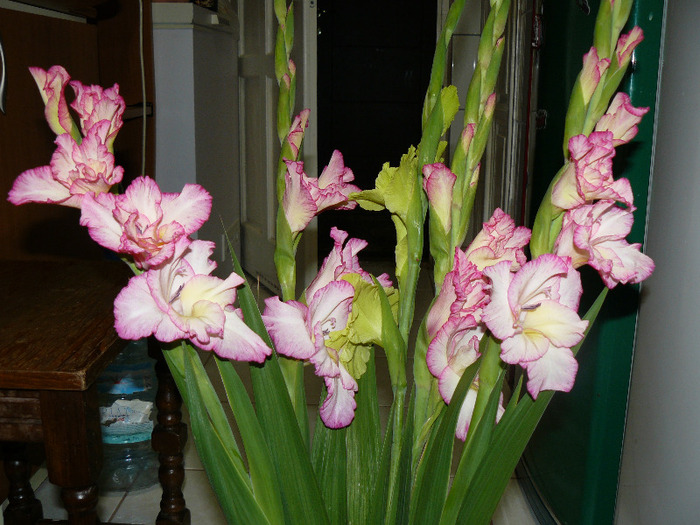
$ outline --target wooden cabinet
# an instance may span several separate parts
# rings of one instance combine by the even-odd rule
[[[23,171],[49,163],[54,147],[54,137],[43,117],[43,101],[27,68],[35,65],[46,69],[55,64],[63,65],[73,78],[87,84],[111,85],[118,83],[127,105],[124,125],[115,142],[116,162],[125,168],[125,179],[129,180],[141,174],[143,144],[145,144],[145,173],[154,176],[154,125],[151,118],[147,118],[146,135],[143,140],[142,102],[144,90],[147,102],[153,107],[154,98],[150,0],[139,2],[128,0],[89,1],[69,0],[35,0],[22,5],[19,10],[0,8],[0,32],[6,59],[6,114],[0,114],[0,252],[2,259],[99,258],[103,254],[78,224],[79,211],[58,206],[31,203],[16,207],[6,201],[6,197],[15,178]],[[67,93],[70,100],[73,91],[69,88]]]

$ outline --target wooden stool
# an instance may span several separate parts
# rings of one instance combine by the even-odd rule
[[[77,262],[0,261],[0,441],[4,442],[5,468],[10,483],[9,504],[4,514],[7,525],[36,523],[42,519],[41,503],[35,498],[28,481],[28,471],[22,448],[18,443],[44,442],[49,481],[61,487],[61,497],[67,511],[70,524],[99,524],[96,512],[98,497],[97,481],[102,461],[102,445],[97,394],[95,381],[103,369],[127,344],[118,338],[113,327],[113,301],[130,276],[124,264],[113,262]],[[181,400],[162,358],[162,353],[155,348],[151,351],[160,362],[157,366],[159,383],[156,405],[159,412],[152,442],[161,462],[159,477],[164,490],[157,524],[185,524],[190,520],[181,490],[184,477],[182,450],[187,434],[180,415]]]

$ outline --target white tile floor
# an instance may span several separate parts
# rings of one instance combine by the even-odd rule
[[[193,439],[190,435],[185,450],[185,467],[186,471],[184,489],[185,498],[191,513],[193,525],[225,525],[226,521],[219,508],[218,504],[196,452]],[[102,495],[98,507],[98,514],[103,523],[153,524],[158,513],[161,494],[160,485],[151,488],[132,492],[115,493]],[[538,525],[529,509],[518,483],[514,478],[509,485],[493,520],[493,525]],[[60,502],[59,489],[46,479],[46,472],[43,468],[32,479],[38,497],[42,503],[45,519],[65,519],[67,515]],[[224,398],[223,388],[219,381],[216,365],[210,353],[202,352],[202,358],[220,398]],[[313,371],[307,366],[306,382],[307,386],[307,400],[317,400],[320,394],[320,380],[314,376]],[[380,409],[387,413],[392,397],[390,386],[379,384],[379,399]],[[386,359],[378,353],[377,366],[378,374],[388,375],[386,368]],[[428,292],[420,295],[428,296],[430,289],[430,279],[421,279],[418,290]],[[309,403],[310,422],[314,423],[317,411],[317,403]],[[238,369],[244,383],[248,374],[244,364]],[[381,273],[381,268],[374,268],[367,265],[366,269],[376,275]],[[188,421],[187,410],[183,410],[184,421]],[[0,514],[0,525],[2,525],[2,518]]]

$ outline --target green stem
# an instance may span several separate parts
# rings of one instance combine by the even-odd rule
[[[490,395],[498,381],[498,377],[505,365],[503,363],[500,358],[500,344],[490,333],[483,338],[481,345],[482,359],[479,371],[479,388],[470,427],[476,427],[484,412]]]

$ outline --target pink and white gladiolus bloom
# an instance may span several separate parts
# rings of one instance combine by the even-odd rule
[[[37,67],[29,67],[30,73],[34,79],[38,87],[45,106],[44,114],[51,130],[57,135],[73,132],[74,125],[65,96],[65,88],[69,81],[70,77],[66,70],[60,66],[53,66],[47,71]]]
[[[564,217],[561,231],[553,249],[558,255],[570,257],[575,268],[587,264],[596,269],[607,287],[612,289],[619,283],[638,283],[650,276],[654,269],[654,264],[651,258],[641,252],[639,243],[629,244],[625,239],[630,232],[633,224],[632,210],[620,208],[613,200],[603,200],[590,205],[585,205],[567,212]]]
[[[578,366],[571,349],[583,339],[588,322],[580,319],[577,312],[582,289],[579,273],[572,268],[570,259],[551,254],[543,254],[536,259],[528,262],[516,273],[511,272],[509,262],[502,262],[485,269],[483,273],[491,282],[491,298],[489,304],[484,308],[483,321],[494,336],[501,340],[501,359],[508,364],[518,364],[526,370],[528,375],[527,390],[535,400],[542,390],[570,391],[573,386]]]
[[[53,203],[65,206],[80,208],[83,197],[87,194],[107,193],[111,187],[122,180],[123,168],[114,165],[114,157],[100,137],[109,123],[104,121],[91,128],[83,141],[79,144],[67,133],[59,134],[55,141],[57,148],[53,155],[49,166],[44,166],[23,172],[15,181],[7,199],[17,205],[29,202]]]
[[[331,282],[341,279],[343,275],[352,273],[359,274],[368,284],[374,284],[371,275],[360,267],[358,253],[368,245],[367,241],[356,238],[348,238],[348,233],[332,226],[330,235],[334,242],[334,246],[329,255],[325,258],[317,275],[305,290],[306,297],[311,297],[319,290]],[[389,275],[385,273],[376,278],[385,289],[392,285]]]
[[[290,127],[290,130],[288,134],[287,139],[295,159],[298,159],[299,152],[308,123],[310,111],[310,109],[304,109],[294,119]]]
[[[471,318],[473,327],[481,322],[482,309],[488,299],[485,288],[487,283],[483,278],[482,274],[474,263],[469,261],[465,253],[456,247],[453,268],[445,277],[439,293],[428,314],[426,325],[429,337],[433,340],[440,330],[452,319],[458,319]]]
[[[283,209],[292,233],[301,232],[315,216],[325,209],[331,208],[347,210],[356,208],[357,203],[348,201],[349,194],[361,191],[358,187],[348,183],[354,180],[354,173],[344,165],[342,154],[336,150],[332,155],[330,162],[324,169],[318,179],[308,177],[304,172],[303,162],[285,161],[288,169],[285,175],[286,184],[283,199]]]
[[[138,339],[152,335],[161,342],[172,342],[182,339],[187,339],[200,349],[213,351],[222,358],[243,361],[263,362],[271,353],[270,348],[243,322],[241,310],[233,307],[237,287],[244,283],[244,279],[234,273],[224,280],[210,275],[217,265],[209,259],[215,243],[181,238],[177,243],[174,258],[167,263],[132,278],[127,285],[118,295],[114,302],[115,327],[119,336],[125,339]]]
[[[636,135],[638,131],[638,125],[641,121],[643,116],[649,111],[649,107],[634,107],[631,103],[629,95],[625,93],[619,92],[615,96],[611,102],[607,112],[600,118],[594,130],[598,132],[605,131],[609,131],[613,133],[613,137],[612,142],[615,147],[630,142]]]
[[[112,88],[104,89],[100,86],[96,85],[87,86],[78,81],[69,82],[77,96],[70,106],[78,113],[81,131],[85,134],[95,126],[104,121],[109,122],[109,126],[100,128],[102,141],[111,149],[116,136],[122,125],[122,116],[125,110],[125,102],[119,94],[119,87],[116,83]]]
[[[446,274],[440,291],[427,317],[426,326],[430,340],[426,355],[427,368],[438,380],[439,391],[445,402],[449,404],[462,374],[479,356],[479,344],[486,330],[481,321],[483,308],[488,301],[486,290],[486,282],[476,265],[468,259],[465,253],[456,247],[453,269]],[[464,441],[471,419],[478,390],[478,375],[470,387],[460,412],[455,435]]]
[[[483,224],[483,228],[476,236],[465,251],[466,258],[473,262],[479,270],[505,260],[511,261],[513,271],[518,270],[527,260],[522,248],[530,241],[531,231],[525,227],[516,227],[513,219],[500,208],[496,208],[489,221]]]
[[[592,201],[602,199],[612,199],[631,207],[633,203],[633,194],[629,181],[623,178],[616,181],[613,177],[612,160],[615,155],[612,131],[594,131],[588,136],[582,134],[572,137],[569,141],[569,149],[571,162],[552,190],[552,203],[556,206],[563,209],[571,209]]]
[[[453,318],[441,329],[431,343],[426,357],[428,369],[438,380],[439,391],[444,401],[449,404],[464,371],[481,356],[478,350],[480,341],[484,334],[484,325],[474,325],[473,320]],[[470,386],[460,411],[456,428],[456,437],[464,441],[468,431],[473,413],[479,386],[478,374]],[[504,412],[504,408],[499,404],[497,415],[497,422]]]
[[[636,26],[631,29],[629,33],[621,35],[618,40],[615,52],[616,59],[619,67],[625,67],[631,59],[632,51],[642,42],[644,37],[642,29],[638,26]]]
[[[607,70],[610,65],[610,60],[606,58],[600,59],[596,47],[591,47],[588,53],[583,56],[583,67],[579,79],[585,105],[589,103],[600,81],[602,76]]]
[[[440,222],[443,230],[446,233],[450,231],[452,224],[452,198],[453,190],[456,180],[456,175],[447,167],[441,163],[427,164],[423,166],[423,186],[434,213]]]
[[[353,420],[356,407],[354,395],[358,387],[357,383],[342,363],[337,350],[325,344],[331,333],[342,330],[346,327],[350,315],[355,289],[347,280],[331,281],[311,295],[307,296],[308,306],[296,301],[283,302],[277,297],[267,298],[263,320],[278,352],[289,357],[309,361],[314,364],[317,375],[323,377],[327,390],[327,396],[320,409],[320,416],[325,425],[331,428],[342,428],[348,426]]]
[[[162,193],[155,181],[147,177],[139,177],[132,182],[123,194],[102,193],[94,196],[88,195],[83,201],[80,224],[87,227],[92,238],[99,244],[113,251],[131,255],[137,267],[146,270],[162,263],[173,256],[177,242],[198,230],[210,216],[212,198],[210,194],[197,184],[186,184],[181,193]]]

